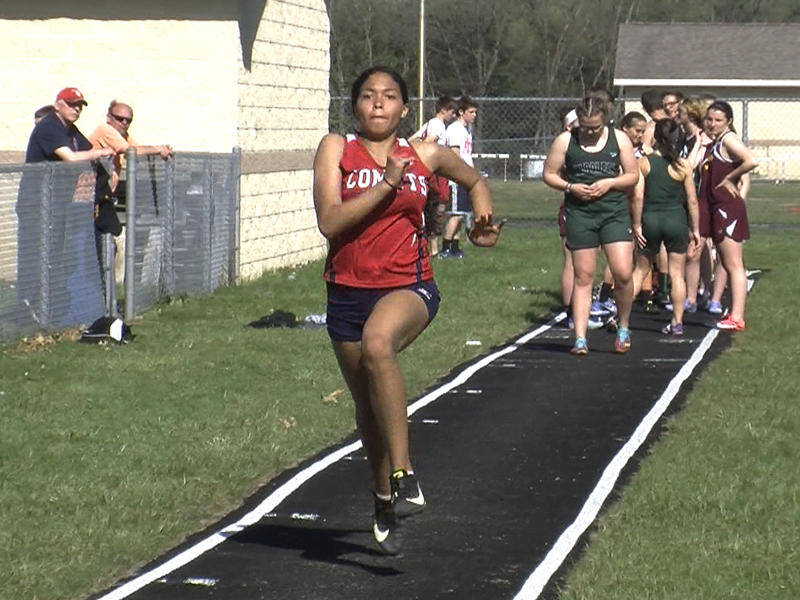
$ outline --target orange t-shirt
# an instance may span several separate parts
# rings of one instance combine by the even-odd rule
[[[102,148],[111,147],[116,153],[113,158],[114,172],[111,179],[111,185],[112,191],[116,189],[119,179],[119,174],[122,168],[125,151],[130,147],[138,147],[139,144],[130,136],[126,139],[113,127],[107,123],[102,123],[87,137],[92,144],[93,148]]]

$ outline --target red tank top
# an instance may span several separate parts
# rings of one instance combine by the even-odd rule
[[[721,136],[706,148],[706,153],[702,162],[699,200],[707,202],[711,207],[736,199],[732,194],[723,188],[717,188],[724,178],[740,165],[742,161],[732,161],[724,157],[721,152],[722,140],[730,131]],[[734,185],[739,183],[735,180]]]
[[[427,197],[430,172],[406,139],[397,139],[393,153],[399,156],[413,159],[398,190],[393,192],[360,223],[331,241],[324,274],[325,281],[360,288],[388,288],[405,286],[432,279],[433,274],[427,254],[427,247],[424,231],[424,208]],[[356,135],[348,133],[339,165],[342,179],[341,194],[342,202],[346,202],[380,182],[384,174],[384,167],[377,164]]]

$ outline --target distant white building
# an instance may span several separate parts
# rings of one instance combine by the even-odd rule
[[[626,23],[620,25],[615,67],[614,85],[620,89],[620,99],[625,101],[626,110],[640,110],[639,98],[645,89],[678,90],[686,96],[710,93],[731,103],[735,113],[736,128],[748,145],[763,161],[757,173],[769,179],[800,179],[800,24],[735,23]]]

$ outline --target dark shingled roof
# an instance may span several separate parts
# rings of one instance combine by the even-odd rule
[[[727,23],[626,23],[620,25],[616,59],[615,79],[701,79],[800,80],[800,24]]]

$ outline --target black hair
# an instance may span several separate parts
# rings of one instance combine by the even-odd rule
[[[684,95],[679,91],[668,90],[661,92],[661,96],[662,100],[668,96],[674,96],[679,103],[684,99]]]
[[[676,133],[680,127],[674,119],[664,118],[655,121],[654,136],[654,147],[667,161],[673,165],[677,165],[680,158],[680,149],[676,147]]]
[[[647,120],[645,116],[640,113],[636,111],[630,111],[624,115],[620,123],[620,127],[626,129],[632,127],[636,121],[641,121],[646,122]]]
[[[651,114],[656,110],[663,108],[661,93],[655,89],[646,89],[641,95],[641,103],[645,111]]]
[[[733,110],[729,103],[724,101],[717,100],[712,103],[708,107],[706,112],[713,110],[723,112],[728,120],[732,121],[734,117]]]
[[[437,99],[435,106],[435,111],[438,115],[438,113],[444,110],[458,110],[458,103],[452,97],[448,96],[442,96]]]
[[[465,112],[471,108],[479,108],[478,103],[470,97],[466,95],[462,95],[458,100],[458,107],[457,111],[459,115],[464,112]]]
[[[363,86],[367,79],[374,74],[381,73],[388,75],[398,84],[404,104],[408,104],[409,100],[409,96],[407,84],[401,75],[395,70],[387,66],[376,65],[362,72],[353,83],[351,89],[351,108],[355,114],[355,108]]]

